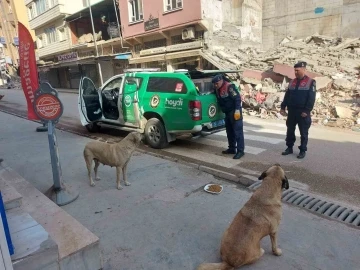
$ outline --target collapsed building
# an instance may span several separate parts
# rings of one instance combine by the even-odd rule
[[[307,75],[317,81],[317,95],[316,102],[312,115],[314,122],[323,125],[360,130],[360,38],[350,39],[336,38],[319,35],[313,35],[303,39],[295,39],[290,36],[286,37],[277,47],[266,51],[262,51],[256,48],[239,49],[235,51],[231,50],[215,50],[206,53],[213,62],[218,62],[220,67],[226,69],[237,69],[241,71],[237,83],[241,89],[243,100],[243,106],[248,114],[258,116],[262,118],[282,118],[279,112],[281,103],[290,80],[295,78],[293,66],[297,61],[307,61]]]

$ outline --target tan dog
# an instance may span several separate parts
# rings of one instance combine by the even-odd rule
[[[254,193],[249,200],[237,214],[227,230],[225,232],[222,239],[220,254],[222,259],[222,263],[204,263],[199,266],[197,270],[230,270],[244,265],[253,263],[257,260],[264,254],[264,250],[260,246],[260,240],[269,234],[271,240],[272,250],[275,255],[279,256],[283,253],[277,246],[277,233],[282,215],[282,210],[281,197],[283,188],[288,189],[289,184],[284,172],[280,165],[276,164],[260,175],[259,180],[263,180],[262,184]]]
[[[123,174],[123,178],[126,186],[130,186],[130,183],[127,181],[126,174],[127,165],[133,153],[139,145],[143,138],[143,135],[137,132],[133,132],[128,134],[125,138],[118,143],[114,144],[110,144],[102,142],[94,141],[87,143],[84,149],[84,157],[88,171],[88,174],[91,186],[96,186],[91,176],[92,163],[94,159],[95,165],[94,169],[95,175],[95,180],[100,180],[97,174],[98,168],[100,164],[107,165],[112,167],[116,167],[117,179],[117,189],[122,189],[120,181],[120,174],[122,169]]]

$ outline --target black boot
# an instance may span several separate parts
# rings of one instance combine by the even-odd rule
[[[304,151],[300,151],[299,155],[297,157],[298,159],[302,159],[306,156],[306,152]]]
[[[234,159],[239,159],[245,155],[246,154],[242,151],[238,151],[233,158]]]
[[[229,149],[222,151],[222,154],[236,154],[236,151],[234,150]]]
[[[290,147],[288,147],[283,153],[282,151],[282,155],[288,155],[293,153],[293,149]]]

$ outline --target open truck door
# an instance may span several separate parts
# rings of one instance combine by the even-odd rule
[[[90,131],[95,131],[96,122],[102,119],[103,116],[101,104],[100,97],[98,90],[95,85],[91,79],[87,77],[83,77],[80,81],[79,89],[78,106],[80,118],[82,125],[86,127]]]

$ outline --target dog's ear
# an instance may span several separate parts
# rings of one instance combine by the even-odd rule
[[[286,176],[286,174],[282,180],[282,189],[289,189],[289,182]]]
[[[258,178],[258,180],[263,180],[267,175],[266,171],[264,171]]]

